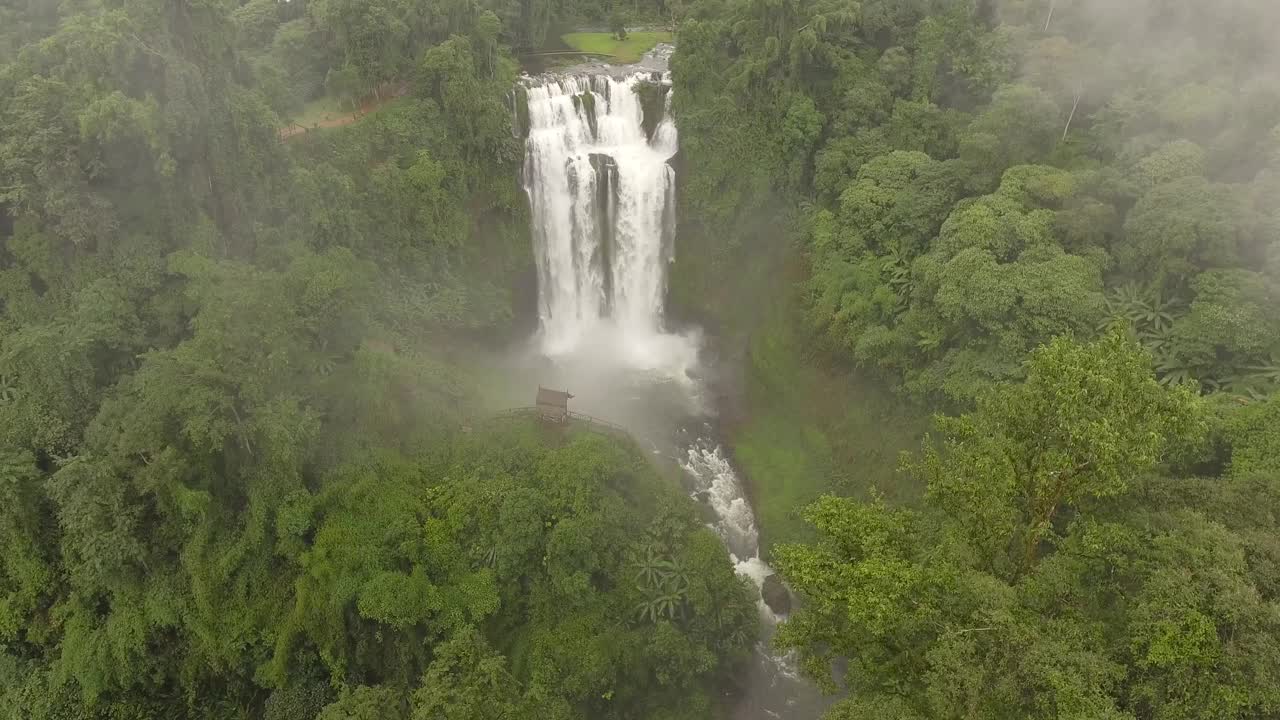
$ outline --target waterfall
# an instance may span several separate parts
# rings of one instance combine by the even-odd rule
[[[670,92],[666,92],[661,118],[650,136],[645,129],[644,109],[636,86],[654,81],[652,72],[637,72],[619,79],[606,74],[539,77],[526,83],[529,124],[523,182],[531,204],[539,285],[539,319],[543,349],[550,355],[570,354],[605,325],[618,333],[624,342],[644,349],[662,344],[666,270],[673,257],[675,175],[667,162],[677,151],[678,135],[669,111]],[[669,88],[669,78],[663,75],[661,85]]]
[[[653,73],[642,71],[616,78],[607,74],[546,76],[526,81],[529,125],[524,181],[531,205],[539,283],[540,338],[544,354],[569,361],[587,356],[587,364],[669,370],[667,377],[688,380],[685,390],[701,390],[684,372],[696,364],[696,339],[663,333],[662,322],[666,268],[674,259],[674,170],[666,163],[678,150],[678,133],[670,111],[671,92],[664,92],[661,117],[646,124],[637,84],[652,81]],[[772,570],[760,559],[754,515],[737,475],[718,447],[695,441],[679,461],[719,519],[715,526],[733,555],[738,571],[760,586]],[[761,601],[762,614],[771,623],[777,620]],[[590,370],[579,370],[577,382],[583,382]]]
[[[711,526],[725,542],[739,574],[750,579],[759,592],[773,571],[760,556],[756,521],[743,484],[715,439],[714,428],[703,420],[715,412],[706,402],[705,368],[698,366],[699,333],[668,333],[663,318],[667,268],[675,260],[675,172],[668,162],[678,151],[678,133],[671,107],[670,75],[634,66],[590,74],[544,75],[522,81],[527,103],[527,134],[523,184],[529,198],[538,282],[539,333],[536,342],[538,384],[570,389],[579,408],[625,426],[643,447],[677,462],[688,478],[691,494],[715,513]],[[736,718],[816,717],[806,706],[809,689],[800,682],[792,657],[775,655],[767,643],[780,619],[757,594],[763,632]],[[637,87],[655,81],[663,87],[662,103],[642,103]]]

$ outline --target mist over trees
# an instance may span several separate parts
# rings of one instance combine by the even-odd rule
[[[19,719],[353,720],[358,719],[704,720],[724,715],[724,693],[758,637],[756,598],[693,503],[634,446],[593,435],[550,437],[522,423],[476,423],[486,380],[468,352],[474,342],[524,331],[522,283],[532,264],[514,97],[518,53],[544,48],[562,26],[675,25],[672,107],[680,127],[680,246],[672,284],[682,312],[752,335],[716,312],[776,277],[795,352],[832,375],[865,375],[937,417],[932,435],[902,460],[900,494],[858,484],[865,465],[824,477],[833,494],[802,510],[812,533],[771,550],[799,602],[777,638],[816,684],[838,693],[832,720],[1018,718],[1266,720],[1280,713],[1280,318],[1280,5],[1256,0],[635,0],[247,0],[37,0],[0,4],[0,717]],[[329,129],[296,120],[327,98],[359,121]]]
[[[1279,66],[1268,36],[1277,27],[1276,10],[1261,3],[1241,3],[1230,12],[1213,3],[1105,4],[1057,3],[1050,19],[1048,2],[994,8],[966,3],[895,5],[893,31],[873,31],[876,3],[862,3],[860,16],[822,4],[789,6],[778,15],[750,14],[747,22],[713,19],[687,24],[677,71],[686,75],[685,120],[702,130],[689,145],[696,182],[719,182],[718,192],[693,195],[710,222],[731,222],[737,190],[752,177],[713,162],[731,154],[701,150],[704,142],[759,142],[770,162],[752,166],[775,181],[771,189],[815,201],[805,218],[812,248],[811,321],[837,354],[895,375],[912,394],[967,403],[990,383],[1015,378],[1023,353],[1063,331],[1087,336],[1112,323],[1124,324],[1155,356],[1162,378],[1248,396],[1269,393],[1279,328],[1261,312],[1275,292],[1271,249],[1277,228],[1273,204],[1264,200],[1275,187]],[[726,64],[717,81],[706,83],[701,33],[718,23],[732,24],[734,41],[754,59]],[[732,118],[727,110],[747,98],[770,113]]]

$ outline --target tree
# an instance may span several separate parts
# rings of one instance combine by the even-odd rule
[[[397,720],[407,716],[403,709],[404,702],[398,691],[393,687],[369,686],[358,686],[353,689],[345,690],[340,698],[322,709],[316,720]]]
[[[793,159],[785,174],[786,181],[794,187],[801,187],[808,181],[811,173],[809,162],[817,146],[825,119],[817,110],[813,102],[806,97],[800,95],[790,105],[783,121],[782,132],[782,148],[784,153]]]
[[[325,89],[328,94],[338,99],[353,111],[359,109],[360,101],[364,88],[361,84],[357,69],[349,63],[339,68],[330,69],[325,79]]]
[[[1161,388],[1150,374],[1149,359],[1121,333],[1113,331],[1097,342],[1086,346],[1060,338],[1032,353],[1025,381],[1018,386],[994,391],[979,400],[976,412],[956,419],[940,419],[945,451],[927,449],[917,470],[927,478],[931,499],[950,514],[982,520],[964,523],[984,535],[974,543],[990,560],[993,571],[1026,572],[1036,563],[1045,540],[1052,537],[1059,512],[1125,493],[1133,476],[1160,463],[1166,444],[1194,436],[1200,422],[1192,396],[1184,387],[1171,391]],[[1021,553],[1009,563],[1001,555],[1008,540],[1014,540]]]
[[[1127,267],[1144,269],[1147,276],[1162,282],[1176,282],[1201,270],[1236,266],[1248,247],[1248,214],[1240,205],[1239,192],[1228,186],[1212,183],[1201,177],[1192,176],[1179,179],[1155,187],[1141,198],[1125,220],[1125,236],[1112,250],[1118,262]]]
[[[49,531],[49,510],[37,486],[41,476],[31,455],[9,451],[0,456],[0,516],[3,520],[0,531],[0,642],[17,649],[29,642],[34,646],[43,639],[43,634],[49,631],[38,612],[47,606],[56,588],[55,564],[49,553],[56,541]]]
[[[913,284],[911,265],[936,234],[956,195],[956,182],[948,167],[919,152],[899,152],[884,155],[862,167],[857,180],[841,193],[838,214],[823,211],[814,216],[812,228],[815,276],[811,283],[811,318],[837,345],[850,349],[859,360],[898,361],[867,354],[860,346],[870,327],[893,326],[911,297]],[[865,289],[854,293],[847,292],[853,284]]]
[[[262,48],[272,40],[281,21],[282,11],[279,3],[273,0],[253,0],[239,7],[231,14],[241,43]]]
[[[361,81],[361,94],[380,94],[380,86],[393,79],[408,66],[412,29],[404,8],[388,2],[355,2],[351,0],[320,0],[308,4],[308,12],[316,24],[334,35],[344,51],[345,64],[354,69]]]
[[[1158,683],[1168,683],[1183,671],[1143,664],[1129,653],[1151,635],[1145,620],[1112,612],[1118,593],[1135,586],[1159,596],[1162,569],[1187,568],[1187,560],[1156,559],[1142,539],[1167,532],[1165,518],[1150,520],[1132,505],[1144,473],[1160,463],[1165,448],[1194,436],[1204,424],[1193,395],[1184,389],[1166,390],[1152,378],[1147,358],[1121,334],[1114,333],[1091,345],[1058,339],[1032,354],[1025,382],[993,389],[970,414],[937,420],[946,439],[906,466],[928,481],[927,507],[917,511],[835,497],[824,498],[804,512],[820,536],[814,544],[782,546],[776,551],[778,566],[806,603],[780,628],[777,643],[800,651],[807,674],[832,689],[831,662],[846,660],[845,684],[857,700],[840,704],[829,718],[870,718],[890,707],[908,717],[963,717],[975,712],[985,716],[1122,718],[1146,685],[1126,670],[1147,667]],[[1230,694],[1209,692],[1207,682],[1179,697],[1148,695],[1157,705],[1210,711]],[[1205,671],[1230,674],[1234,661],[1207,661]],[[1231,582],[1241,582],[1246,571],[1232,560]],[[1264,621],[1252,628],[1259,640],[1271,632]],[[1267,692],[1253,694],[1244,704],[1269,702]],[[1250,651],[1242,666],[1253,667],[1260,656]],[[1135,555],[1149,557],[1154,565],[1133,564]],[[1105,641],[1116,636],[1133,639],[1134,645]],[[1196,561],[1197,573],[1220,566]],[[1221,629],[1229,620],[1220,615],[1209,623]]]
[[[506,659],[492,650],[475,629],[467,628],[442,645],[427,670],[420,688],[414,692],[412,719],[417,720],[434,720],[441,718],[464,720],[515,720],[537,713],[536,709],[526,706],[522,700],[518,681],[508,672]]]
[[[1058,106],[1049,95],[1039,89],[1023,85],[1005,86],[995,93],[989,107],[975,119],[961,138],[960,156],[969,167],[973,178],[969,184],[976,189],[984,189],[984,185],[998,180],[1004,169],[1013,166],[1037,162],[1045,157],[1059,140],[1059,121],[1062,116]]]
[[[627,19],[624,11],[616,7],[610,14],[609,19],[609,23],[610,31],[617,40],[622,41],[626,40],[628,36],[626,25]]]
[[[1206,153],[1200,146],[1187,140],[1177,140],[1161,147],[1137,162],[1135,167],[1136,181],[1143,190],[1149,190],[1159,185],[1182,179],[1203,176],[1206,171]]]

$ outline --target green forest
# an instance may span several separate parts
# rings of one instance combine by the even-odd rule
[[[673,290],[696,316],[716,319],[745,345],[747,399],[740,411],[737,455],[762,497],[756,500],[775,563],[803,601],[776,641],[799,652],[808,676],[844,697],[826,716],[832,720],[980,718],[1271,718],[1280,713],[1279,385],[1280,317],[1280,57],[1270,39],[1280,26],[1276,5],[1259,2],[1134,1],[762,0],[698,3],[679,26],[674,101],[682,132],[682,258]],[[904,428],[917,433],[911,442],[887,436]]]
[[[680,129],[677,260],[670,268],[670,316],[705,329],[720,349],[723,441],[748,483],[767,559],[795,594],[795,608],[772,639],[832,701],[825,720],[1272,720],[1280,716],[1280,54],[1280,5],[1250,0],[0,0],[0,719],[24,720],[729,720],[761,628],[757,594],[684,486],[633,440],[584,427],[570,432],[518,417],[487,420],[485,347],[529,334],[537,316],[517,87],[522,59],[569,32],[629,25],[674,34],[671,110]],[[340,107],[344,120],[326,128],[309,112]]]

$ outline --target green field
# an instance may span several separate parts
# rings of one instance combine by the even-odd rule
[[[561,40],[570,47],[581,52],[611,56],[617,61],[623,63],[631,63],[639,61],[643,54],[661,42],[672,42],[673,37],[671,32],[640,32],[630,33],[626,40],[618,40],[611,33],[597,32],[575,32],[561,36]]]

